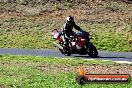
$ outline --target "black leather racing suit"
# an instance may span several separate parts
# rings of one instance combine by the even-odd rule
[[[75,24],[75,22],[69,23],[66,22],[63,26],[62,31],[63,29],[62,39],[65,45],[68,46],[69,42],[68,41],[70,37],[70,36],[72,33],[73,28],[74,28],[79,31],[80,30],[82,30],[80,27]]]

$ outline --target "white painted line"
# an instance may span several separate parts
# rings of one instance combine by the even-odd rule
[[[132,62],[126,61],[115,61],[113,62],[119,63],[123,63],[132,64]]]
[[[99,59],[99,60],[103,61],[110,61],[118,63],[122,63],[120,64],[124,63],[128,64],[132,64],[132,62],[126,61],[119,61],[107,60],[103,60]],[[98,60],[98,59],[81,59],[84,60]],[[65,57],[62,59],[67,59]],[[70,59],[74,59],[72,58],[67,58]],[[57,56],[56,58],[58,58]]]
[[[126,61],[114,61],[112,62],[121,63],[132,64],[132,62]],[[98,60],[96,59],[82,59],[85,60]],[[111,60],[101,60],[104,61],[113,61]]]
[[[112,61],[110,60],[101,60],[104,61]]]
[[[82,59],[85,60],[97,60],[95,59]]]

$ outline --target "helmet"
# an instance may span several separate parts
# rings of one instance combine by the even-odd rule
[[[66,20],[66,22],[70,23],[74,22],[74,18],[72,16],[68,16]]]

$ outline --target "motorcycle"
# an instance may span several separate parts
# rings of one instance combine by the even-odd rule
[[[53,29],[55,30],[52,30],[53,39],[57,40],[58,42],[59,43],[53,42],[54,45],[58,47],[61,53],[67,56],[70,56],[72,54],[77,54],[84,55],[88,54],[90,57],[94,58],[98,56],[98,52],[95,46],[90,42],[89,33],[83,30],[81,30],[77,32],[73,32],[70,37],[70,39],[68,39],[69,45],[67,46],[65,45],[62,39],[63,31],[58,31],[57,29]]]

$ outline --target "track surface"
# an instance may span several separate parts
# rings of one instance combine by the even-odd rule
[[[16,55],[24,55],[39,56],[44,56],[49,57],[47,56],[52,57],[79,57],[83,59],[93,59],[93,58],[91,58],[87,55],[83,55],[73,54],[70,56],[65,56],[61,54],[58,50],[44,49],[45,50],[39,49],[22,49],[8,48],[0,48],[0,54],[3,55],[1,54]],[[99,51],[99,55],[98,56],[100,57],[96,58],[94,58],[95,59],[107,60],[120,61],[127,61],[132,62],[132,52],[113,52],[103,51]]]

